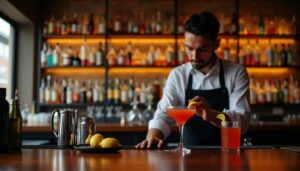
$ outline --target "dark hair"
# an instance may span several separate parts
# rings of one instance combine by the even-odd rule
[[[209,36],[213,39],[217,39],[220,25],[218,20],[212,13],[205,11],[202,12],[198,14],[193,14],[188,20],[185,24],[185,31],[192,33],[196,35],[201,35],[201,36],[205,35]]]

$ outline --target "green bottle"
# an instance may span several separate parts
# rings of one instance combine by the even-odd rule
[[[22,140],[22,118],[19,106],[18,92],[16,89],[15,93],[15,97],[11,102],[11,110],[9,116],[9,136],[8,140],[9,148],[10,151],[17,151],[21,150]]]

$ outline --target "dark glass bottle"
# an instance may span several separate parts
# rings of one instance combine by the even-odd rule
[[[4,88],[0,88],[0,152],[6,152],[8,148],[8,128],[9,110],[9,104],[5,98],[6,96],[6,89]]]
[[[90,15],[90,17],[88,27],[89,34],[92,35],[94,32],[94,16],[92,12]]]
[[[17,89],[15,93],[15,97],[11,102],[11,110],[9,116],[9,141],[9,146],[8,146],[10,151],[17,151],[21,150],[22,142],[22,118],[19,106],[18,92]]]

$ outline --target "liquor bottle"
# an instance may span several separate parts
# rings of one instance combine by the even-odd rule
[[[82,66],[86,66],[90,65],[88,63],[88,58],[87,60],[88,55],[87,48],[86,37],[84,37],[84,40],[82,46],[81,44],[80,52],[81,56],[80,54],[81,60],[81,62]]]
[[[110,78],[108,81],[107,97],[107,99],[108,105],[112,105],[113,103],[113,87],[114,89],[112,81]]]
[[[120,15],[118,14],[115,19],[114,24],[114,32],[116,33],[120,33],[122,28],[122,24]]]
[[[238,63],[242,65],[245,65],[245,51],[240,45],[240,51],[238,59]]]
[[[278,90],[277,93],[277,99],[279,103],[283,103],[284,94],[282,89],[281,80],[278,80],[277,89]]]
[[[90,47],[89,56],[88,65],[91,66],[95,66],[96,64],[96,55],[94,46],[92,46]]]
[[[265,89],[266,101],[267,103],[271,103],[272,101],[272,93],[270,84],[268,80],[265,80],[264,91]]]
[[[116,65],[116,61],[117,55],[113,47],[111,47],[109,51],[107,56],[108,60],[109,67],[110,66],[115,66]]]
[[[131,42],[128,42],[126,49],[126,56],[125,65],[128,66],[132,66],[132,46]]]
[[[125,80],[123,81],[122,82],[122,83],[120,87],[121,91],[120,89],[121,92],[120,93],[120,98],[121,104],[125,105],[129,104],[128,93],[128,86]]]
[[[124,55],[124,51],[121,49],[120,48],[119,53],[117,59],[117,65],[120,66],[124,66],[124,60],[125,56]]]
[[[293,93],[295,97],[294,96],[295,100],[295,104],[300,104],[300,92],[299,88],[298,81],[295,81],[295,87]]]
[[[72,98],[73,103],[78,103],[76,104],[80,103],[80,84],[78,80],[75,80],[73,89]]]
[[[266,51],[267,59],[267,66],[272,66],[274,62],[273,61],[273,51],[271,47],[271,43],[269,39],[268,44],[265,51]]]
[[[51,87],[51,77],[49,74],[47,77],[47,84],[45,88],[45,103],[48,103],[48,105],[51,101],[51,90],[52,92]]]
[[[61,27],[61,32],[60,30],[61,35],[66,35],[69,33],[67,31],[68,23],[66,14],[64,13],[62,18]]]
[[[285,44],[282,44],[282,49],[280,53],[281,66],[287,66],[288,64],[288,54],[285,48]]]
[[[153,66],[154,64],[155,56],[155,52],[154,45],[150,45],[150,47],[148,53],[148,62],[149,66]]]
[[[134,102],[135,100],[139,105],[140,103],[140,99],[141,89],[140,84],[137,80],[135,83],[134,92],[134,96],[135,94],[134,98]]]
[[[61,94],[60,98],[61,96],[61,103],[66,104],[67,100],[67,80],[64,78],[62,81]]]
[[[254,66],[260,66],[260,52],[259,43],[257,39],[256,41],[256,45],[255,45],[253,54],[254,58]]]
[[[145,105],[146,103],[146,99],[147,95],[146,86],[144,82],[141,82],[141,85],[140,90],[141,88],[140,93],[140,104]]]
[[[114,83],[113,90],[113,101],[114,105],[119,105],[121,103],[120,96],[120,86],[119,82],[120,83],[118,78],[116,78]]]
[[[68,104],[72,104],[73,102],[73,85],[72,80],[73,79],[69,78],[68,83],[66,97],[66,103]]]
[[[80,103],[87,103],[87,89],[86,84],[83,80],[80,90]]]
[[[183,44],[181,44],[178,52],[178,63],[179,65],[185,63],[186,61],[185,49]]]
[[[161,13],[159,10],[157,13],[157,17],[156,15],[157,19],[156,17],[155,31],[156,34],[162,34],[162,24]]]
[[[278,103],[278,90],[275,84],[275,82],[271,82],[271,86],[272,98],[272,103]]]
[[[45,41],[43,44],[43,48],[41,52],[41,66],[43,67],[47,66],[47,45]]]
[[[254,63],[253,60],[254,62],[253,58],[252,49],[250,43],[249,39],[245,50],[245,60],[246,66],[253,66]]]
[[[223,53],[223,59],[225,60],[229,60],[230,58],[230,48],[229,44],[228,39],[226,39],[226,43]]]
[[[46,54],[47,58],[47,66],[49,67],[53,66],[53,55],[52,50],[50,45],[48,45],[47,52],[47,56]]]
[[[262,104],[264,104],[266,100],[265,99],[265,93],[263,88],[261,88],[261,85],[259,81],[257,81],[256,84],[256,89],[257,99],[257,103]]]
[[[106,28],[105,22],[104,15],[101,15],[100,18],[98,25],[98,34],[104,34],[106,29],[105,26]]]
[[[95,104],[100,103],[99,99],[100,89],[99,85],[98,80],[95,80],[94,84],[93,93],[93,103]]]
[[[81,30],[81,34],[85,35],[88,34],[88,30],[89,20],[88,14],[84,14],[82,22],[80,22],[81,24],[81,28],[82,26]]]
[[[41,84],[39,90],[39,102],[41,103],[45,103],[45,85],[46,87],[44,78],[41,78]]]
[[[105,87],[104,89],[105,85],[104,82],[102,86],[102,84],[99,84],[99,96],[98,100],[99,98],[99,103],[103,103],[104,102],[105,94]]]
[[[256,98],[257,100],[256,92],[256,88],[253,81],[253,78],[248,79],[250,80],[249,91],[250,89],[250,104],[256,104]]]
[[[72,61],[72,66],[77,66],[77,67],[82,65],[82,62],[79,56],[79,55],[78,51],[74,56],[73,60]]]
[[[71,22],[71,34],[77,34],[77,26],[78,24],[77,13],[73,13],[73,18]]]
[[[59,18],[57,21],[56,19],[55,28],[55,34],[57,35],[61,35],[61,30],[62,22]]]
[[[59,43],[56,43],[55,47],[53,51],[53,66],[58,66],[60,61],[61,49],[60,51]]]
[[[50,35],[54,34],[55,28],[55,20],[53,16],[52,16],[49,21],[48,24],[48,34],[52,34]]]
[[[62,66],[71,66],[72,64],[72,60],[69,55],[68,50],[68,48],[65,48],[62,53],[62,58],[61,62],[60,62]]]
[[[259,33],[260,35],[264,35],[265,31],[265,27],[263,15],[261,13],[259,21],[259,27],[258,25],[259,29]]]
[[[144,13],[142,12],[140,12],[140,16],[139,23],[140,23],[139,28],[139,33],[140,35],[144,35],[145,33],[145,22]]]
[[[86,95],[87,103],[91,104],[92,102],[93,104],[93,93],[92,84],[91,80],[88,80],[88,82],[86,90]]]
[[[11,110],[9,116],[9,127],[8,132],[9,130],[8,136],[9,134],[9,141],[8,139],[9,145],[9,150],[12,151],[19,151],[21,150],[22,140],[22,118],[19,106],[19,99],[18,92],[16,89],[15,93],[15,97],[11,102]]]
[[[43,34],[46,35],[48,34],[48,20],[45,20],[43,26]]]
[[[166,51],[166,62],[167,66],[173,66],[174,64],[174,51],[172,47],[170,46],[172,45],[168,45]]]
[[[279,60],[279,53],[277,44],[275,44],[274,47],[272,54],[273,60],[272,59],[273,63],[273,66],[280,66],[279,63],[280,65]]]
[[[102,48],[102,43],[99,43],[98,45],[98,49],[96,55],[96,66],[100,66],[103,65],[103,61],[104,57],[103,59],[104,54]]]
[[[292,49],[291,44],[288,44],[287,57],[287,65],[291,66],[293,61],[292,62],[293,58],[293,53]]]
[[[288,102],[289,104],[289,95],[290,95],[288,80],[286,79],[284,79],[283,86],[283,103],[287,104]]]
[[[129,34],[133,34],[133,19],[132,21],[133,17],[130,13],[128,18],[128,16],[126,16],[127,18],[127,33]]]
[[[90,15],[88,26],[88,31],[90,35],[94,34],[94,15],[92,12]]]
[[[230,24],[230,34],[236,34],[237,32],[236,24],[237,18],[236,14],[234,13],[232,13],[232,16]]]
[[[292,35],[296,35],[297,33],[297,23],[295,13],[292,18],[292,20],[290,26],[290,34]]]
[[[128,83],[128,95],[129,103],[133,102],[134,96],[135,96],[134,91],[135,87],[133,86],[135,86],[134,79],[133,77],[130,77]]]
[[[59,93],[57,80],[54,80],[53,82],[53,86],[51,90],[51,103],[54,104],[59,104],[60,102]]]
[[[160,59],[162,54],[161,51],[160,47],[157,47],[155,52],[155,56],[154,65],[157,66],[161,66],[160,62],[159,64],[159,59]]]
[[[133,26],[132,30],[133,28],[132,33],[135,34],[139,34],[139,28],[140,30],[139,24],[138,17],[136,14],[133,21]]]
[[[9,114],[9,104],[6,99],[6,88],[0,88],[0,153],[3,152],[7,152],[8,148],[8,132]]]

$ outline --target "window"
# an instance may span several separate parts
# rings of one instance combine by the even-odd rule
[[[13,80],[14,82],[13,76],[14,78],[13,71],[13,65],[14,59],[13,55],[14,35],[14,27],[0,16],[0,87],[6,88],[7,90],[7,99],[10,99],[13,88]]]

